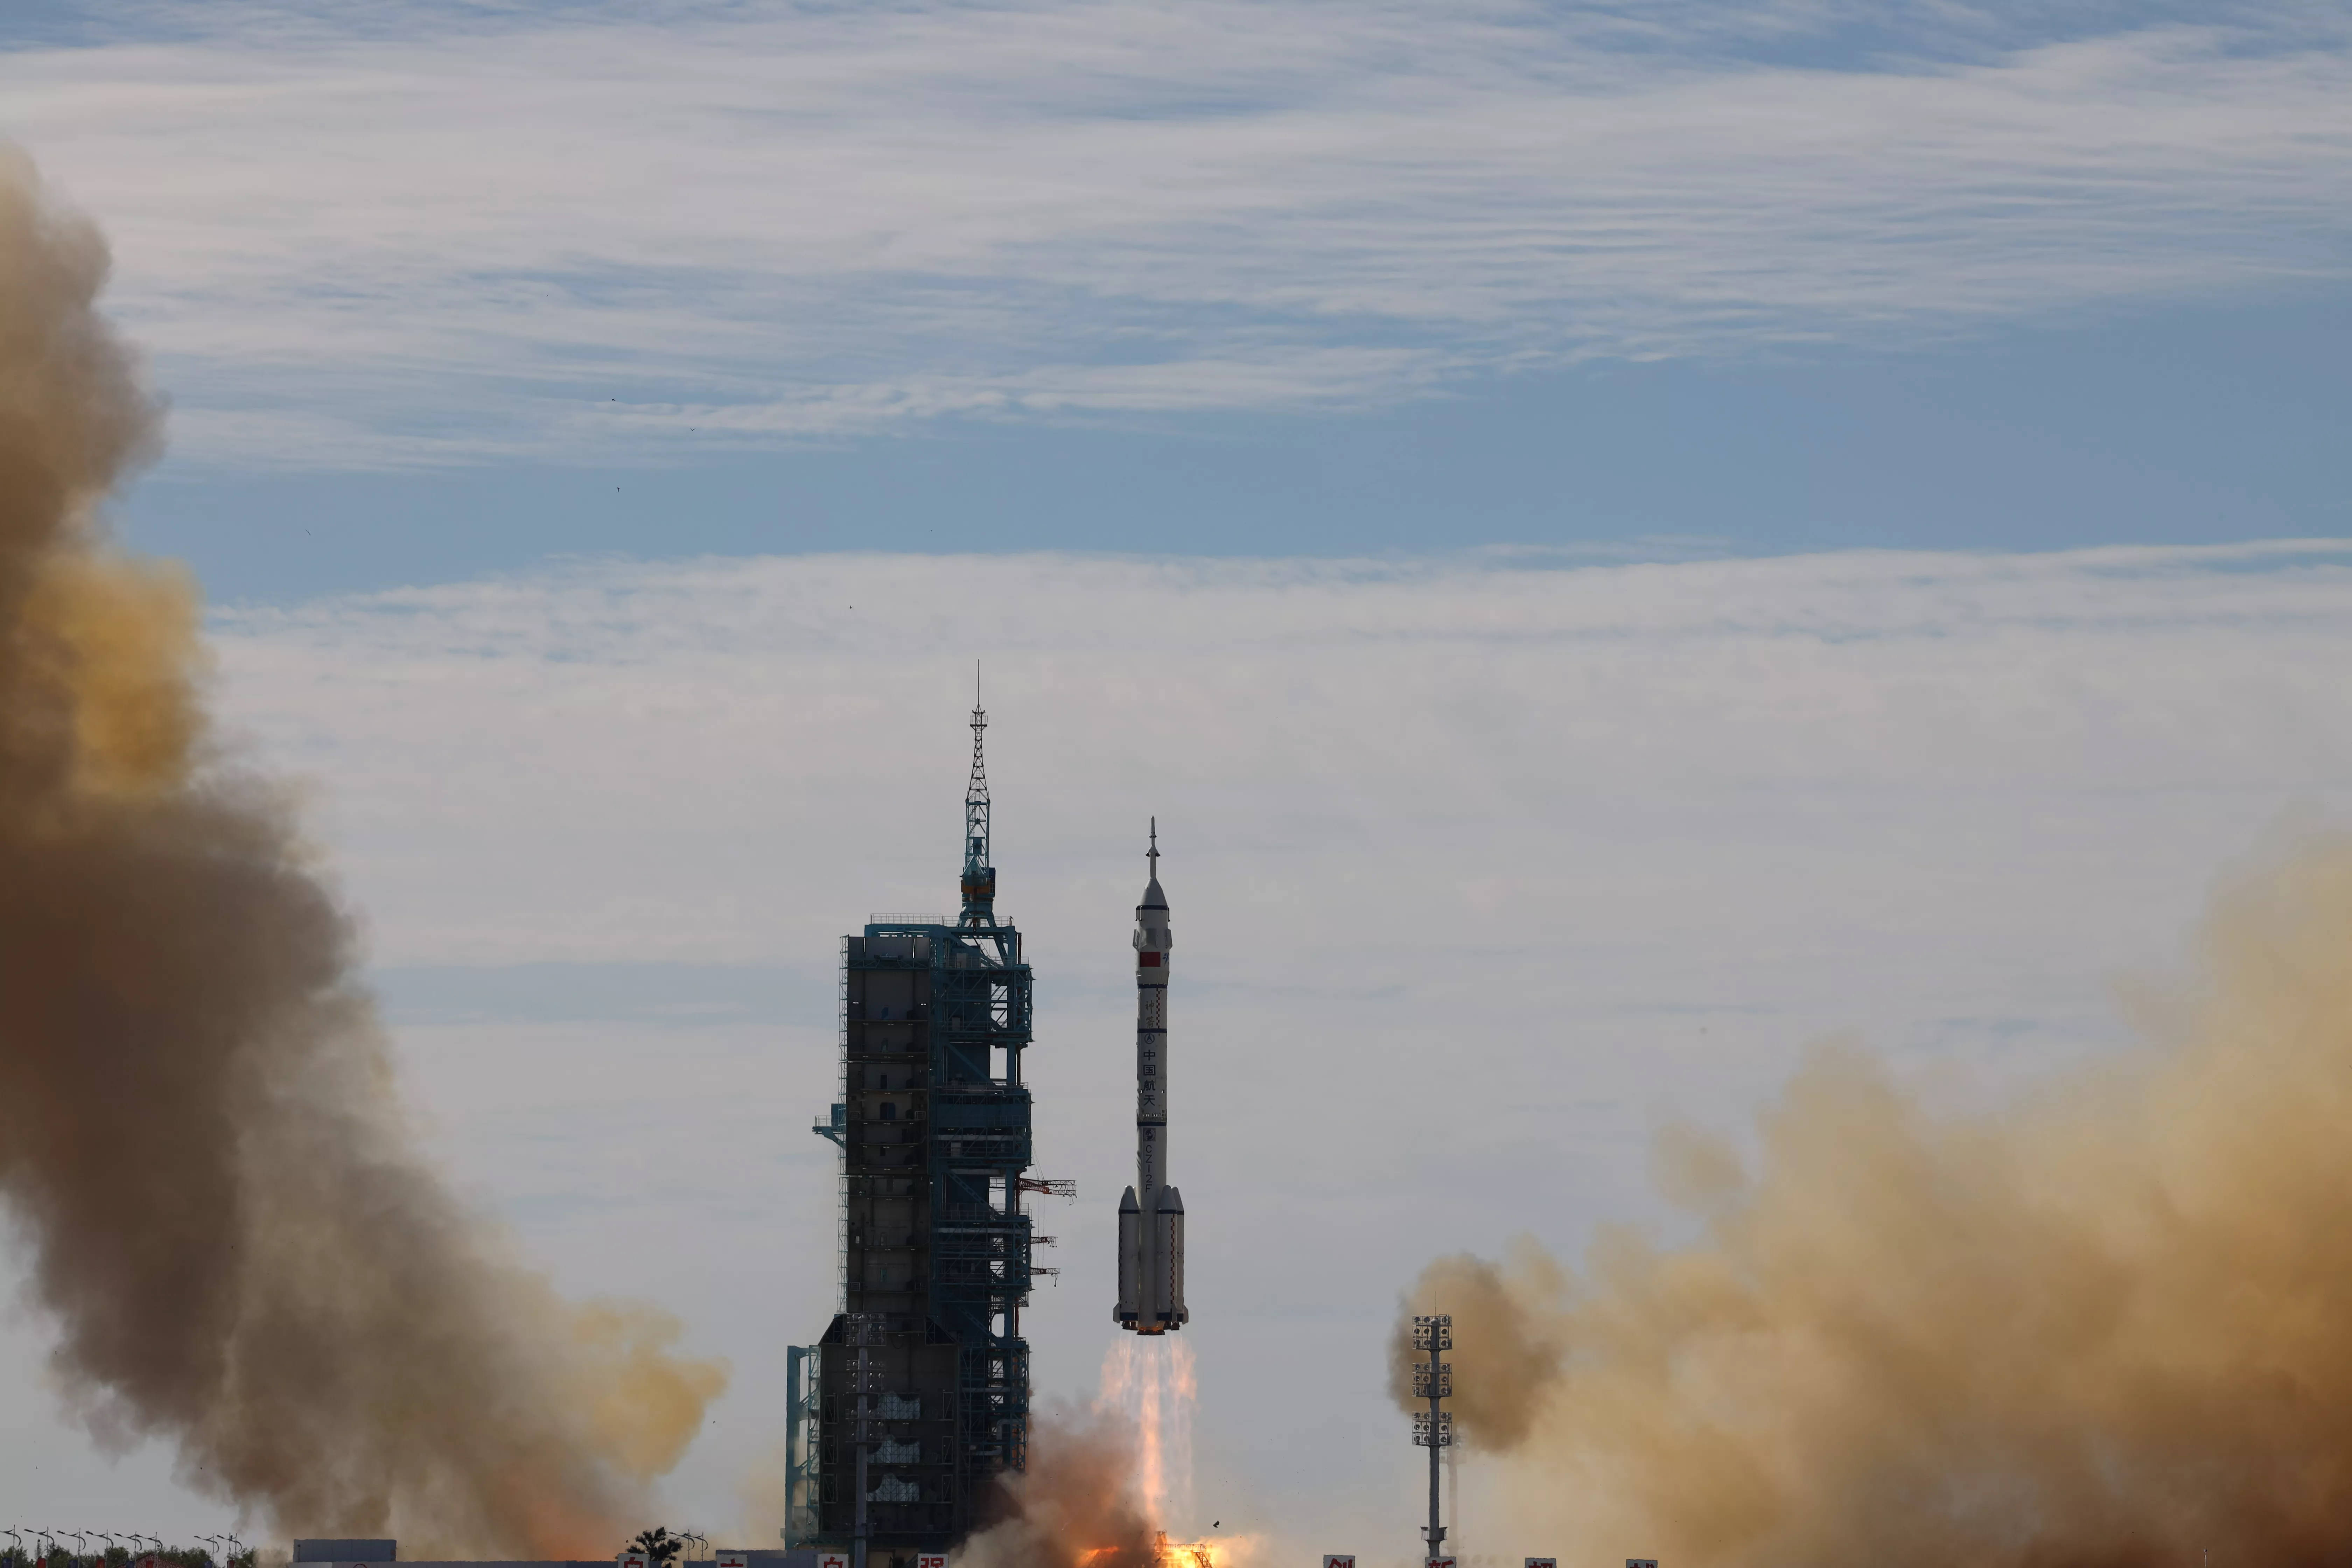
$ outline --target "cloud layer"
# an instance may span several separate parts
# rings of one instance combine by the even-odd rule
[[[738,1366],[731,1432],[760,1421],[777,1323],[820,1321],[830,1294],[827,1150],[798,1131],[830,1096],[829,974],[838,936],[873,910],[935,909],[950,899],[972,657],[985,655],[1003,893],[1040,963],[1040,1161],[1088,1195],[1054,1218],[1066,1275],[1036,1302],[1040,1378],[1056,1393],[1089,1389],[1108,1329],[1098,1280],[1130,1115],[1125,948],[1144,816],[1158,813],[1190,986],[1179,1010],[1176,1157],[1200,1229],[1202,1503],[1280,1516],[1301,1551],[1371,1546],[1314,1531],[1378,1515],[1412,1456],[1379,1403],[1386,1309],[1433,1245],[1491,1247],[1523,1228],[1572,1251],[1595,1219],[1654,1216],[1643,1140],[1662,1115],[1728,1127],[1780,1086],[1808,1042],[1848,1029],[1945,1094],[1976,1098],[2123,1040],[2107,987],[2171,951],[2215,871],[2292,812],[2352,803],[2352,738],[2336,681],[2352,641],[2352,557],[2335,545],[2001,557],[1886,553],[1619,567],[1510,558],[1384,563],[857,557],[601,565],[226,617],[222,660],[237,710],[273,753],[321,780],[321,821],[372,919],[378,963],[445,984],[448,964],[561,977],[566,965],[773,973],[772,1021],[665,1024],[635,1006],[614,1030],[477,987],[473,1019],[406,1030],[469,1135],[459,1156],[488,1188],[551,1206],[543,1243],[591,1277],[613,1256],[698,1258],[672,1305]],[[563,1110],[466,1113],[488,1073],[580,1059]],[[633,1056],[674,1062],[707,1090],[589,1111],[614,1068]],[[616,1148],[665,1194],[649,1204],[611,1163]],[[689,1482],[731,1463],[721,1444],[688,1460]],[[711,1029],[749,1053],[719,1062]]]
[[[1894,341],[2064,310],[2342,276],[2352,187],[2352,48],[2333,11],[2060,32],[1982,12],[1895,23],[1861,7],[1681,5],[1669,12],[1481,4],[1034,4],[575,9],[208,7],[202,22],[140,11],[81,41],[0,53],[5,129],[110,226],[122,261],[118,306],[171,367],[179,449],[215,461],[279,466],[432,462],[810,437],[943,416],[1112,417],[1183,410],[1323,406],[1417,396],[1461,376],[1601,355],[1727,355],[1809,341]]]
[[[1145,816],[1157,813],[1187,978],[1176,1005],[1174,1163],[1192,1210],[1202,1508],[1274,1536],[1276,1556],[1406,1547],[1412,1449],[1381,1393],[1394,1296],[1436,1250],[1495,1250],[1518,1230],[1573,1254],[1601,1219],[1673,1223],[1648,1186],[1647,1133],[1668,1119],[1733,1131],[1783,1085],[1810,1041],[1848,1031],[1937,1103],[1974,1103],[2122,1041],[2114,978],[2162,963],[2190,925],[2212,875],[2292,815],[2352,807],[2352,736],[2338,675],[2352,656],[2352,551],[2292,544],[2021,556],[1892,553],[1598,567],[1530,556],[1392,563],[1221,563],[1045,556],[613,563],[216,618],[225,712],[272,760],[316,781],[311,820],[362,910],[422,1120],[471,1190],[512,1221],[564,1286],[648,1293],[736,1370],[668,1515],[709,1527],[772,1438],[783,1344],[820,1326],[833,1299],[832,1150],[802,1131],[831,1099],[835,944],[871,911],[937,909],[952,898],[972,658],[985,656],[1003,896],[1039,964],[1040,1170],[1080,1181],[1081,1201],[1048,1210],[1065,1274],[1034,1303],[1041,1387],[1090,1392],[1108,1335],[1108,1206],[1132,1158],[1128,947]],[[74,1492],[77,1440],[27,1427],[24,1467],[0,1462],[0,1505]],[[0,1366],[14,1409],[46,1411],[21,1332]],[[162,1519],[168,1499],[91,1482],[127,1518]],[[1471,1552],[1533,1552],[1484,1513],[1471,1521]]]

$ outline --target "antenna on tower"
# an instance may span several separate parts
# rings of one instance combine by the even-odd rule
[[[975,662],[975,705],[969,721],[973,733],[973,753],[965,802],[965,852],[961,880],[963,904],[959,923],[964,927],[993,926],[992,900],[996,878],[991,861],[991,806],[985,773],[983,739],[988,719],[981,703],[980,666]]]

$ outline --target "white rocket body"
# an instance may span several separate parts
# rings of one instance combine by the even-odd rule
[[[1114,1316],[1122,1328],[1155,1335],[1183,1326],[1190,1317],[1183,1298],[1184,1212],[1180,1193],[1166,1182],[1167,991],[1172,945],[1167,904],[1156,876],[1156,834],[1150,858],[1153,870],[1139,910],[1134,938],[1138,992],[1137,1079],[1138,1183],[1124,1192],[1118,1211],[1118,1294]]]

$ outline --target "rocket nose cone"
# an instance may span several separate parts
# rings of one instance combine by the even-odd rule
[[[1139,911],[1146,910],[1166,910],[1168,906],[1157,878],[1157,865],[1160,855],[1156,840],[1156,816],[1151,819],[1151,832],[1148,856],[1148,884],[1142,902],[1138,906]]]

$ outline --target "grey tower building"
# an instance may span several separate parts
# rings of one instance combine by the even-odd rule
[[[1021,1208],[1031,1154],[1031,1102],[1021,1063],[1031,1038],[1032,979],[1017,929],[996,915],[982,742],[986,716],[975,707],[960,916],[877,916],[843,942],[839,1101],[815,1131],[840,1146],[841,1310],[817,1346],[793,1350],[788,1543],[835,1547],[910,1568],[915,1553],[941,1552],[973,1529],[998,1471],[1025,1468],[1030,1362],[1019,1319],[1032,1283],[1032,1220]]]

